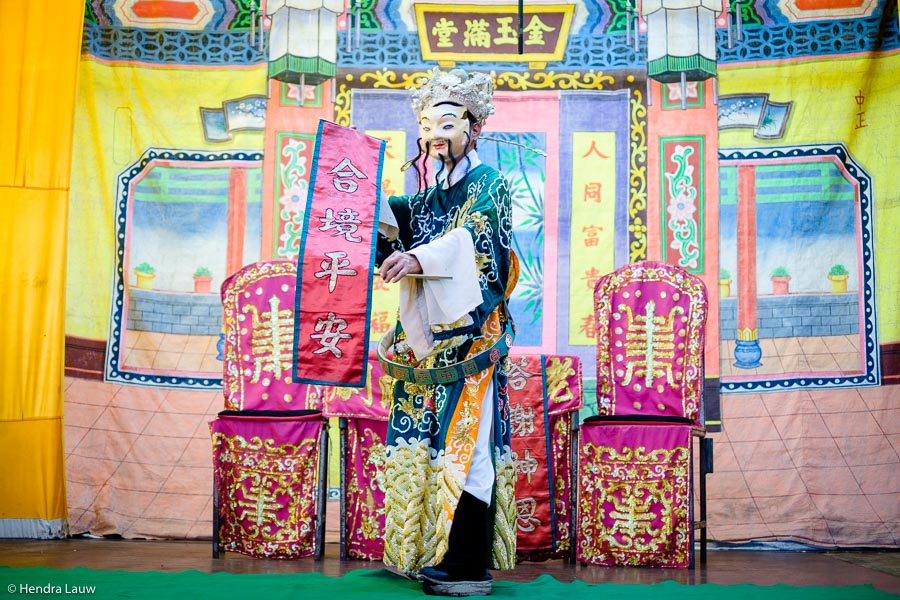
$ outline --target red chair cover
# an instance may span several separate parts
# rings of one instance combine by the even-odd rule
[[[346,552],[348,557],[366,560],[380,560],[384,553],[385,510],[384,505],[384,482],[385,439],[387,434],[387,421],[359,418],[347,420],[347,436],[345,456],[346,472],[345,520],[346,524]]]
[[[579,562],[606,565],[681,567],[689,566],[691,546],[691,512],[690,499],[692,432],[689,425],[657,425],[599,421],[584,424],[579,458],[580,486],[578,511],[581,517],[576,554]]]
[[[320,435],[323,431],[323,418],[320,413],[294,417],[254,417],[221,415],[210,423],[213,445],[214,472],[219,520],[219,543],[225,549],[260,558],[299,558],[312,555],[315,550]]]
[[[248,265],[228,278],[222,285],[224,344],[223,390],[226,410],[296,410],[321,408],[321,386],[293,383],[292,378],[296,265],[290,261],[264,261]]]
[[[580,562],[605,565],[689,567],[693,559],[693,433],[702,431],[703,368],[707,298],[703,280],[671,265],[648,261],[623,267],[601,278],[595,288],[595,311],[597,335],[597,416],[583,423],[579,448],[576,556]]]

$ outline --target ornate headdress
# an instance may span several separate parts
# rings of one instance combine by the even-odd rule
[[[424,80],[423,85],[411,91],[413,110],[417,116],[426,108],[442,102],[453,102],[465,107],[478,122],[483,123],[487,117],[495,112],[492,97],[494,87],[491,77],[483,73],[474,73],[470,74],[461,69],[454,69],[448,72],[443,72],[435,66],[429,79]]]

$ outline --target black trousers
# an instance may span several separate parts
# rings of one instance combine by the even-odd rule
[[[493,516],[490,511],[490,506],[467,492],[463,492],[458,503],[449,535],[448,550],[440,564],[436,568],[447,573],[453,579],[471,581],[480,581],[488,575],[487,571],[490,566],[493,541]]]

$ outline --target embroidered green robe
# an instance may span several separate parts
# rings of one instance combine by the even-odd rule
[[[386,490],[385,563],[410,572],[438,563],[446,551],[450,527],[459,497],[463,490],[474,450],[484,395],[489,392],[493,395],[493,427],[491,444],[496,478],[492,503],[494,518],[493,567],[506,570],[515,567],[516,511],[514,493],[515,474],[511,451],[506,358],[484,371],[449,384],[427,385],[395,381],[388,428],[385,484]],[[431,328],[438,349],[419,362],[404,343],[405,335],[399,321],[396,327],[394,361],[416,367],[437,368],[463,361],[489,348],[505,332],[509,318],[505,303],[511,271],[516,269],[511,253],[511,202],[505,177],[490,166],[479,164],[448,189],[429,188],[412,196],[390,197],[389,202],[400,229],[395,247],[407,252],[463,226],[473,239],[482,302],[460,322]],[[381,241],[381,259],[390,251]]]

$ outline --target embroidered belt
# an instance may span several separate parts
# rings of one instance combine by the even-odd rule
[[[446,367],[434,368],[415,368],[392,361],[387,358],[387,350],[394,344],[394,329],[392,328],[382,337],[377,352],[378,359],[384,369],[385,373],[398,380],[428,385],[450,383],[478,373],[497,363],[508,354],[514,339],[514,330],[509,320],[505,331],[491,347],[473,357]]]

